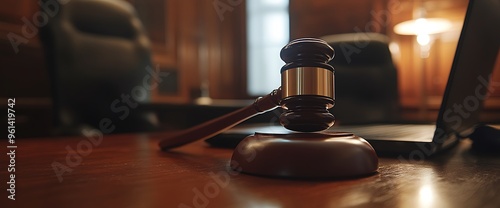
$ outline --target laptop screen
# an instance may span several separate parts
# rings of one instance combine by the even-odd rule
[[[459,40],[452,67],[438,117],[437,123],[437,127],[449,133],[456,133],[462,136],[467,136],[469,131],[479,122],[479,115],[483,107],[483,102],[487,97],[489,90],[489,82],[499,50],[500,38],[500,0],[470,0],[464,23]]]

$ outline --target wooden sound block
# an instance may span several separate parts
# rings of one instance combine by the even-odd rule
[[[378,158],[373,148],[366,140],[351,133],[337,132],[339,133],[306,133],[276,134],[256,133],[245,138],[235,149],[230,164],[232,169],[238,171],[249,174],[274,177],[299,178],[338,178],[367,176],[376,172],[378,168]]]

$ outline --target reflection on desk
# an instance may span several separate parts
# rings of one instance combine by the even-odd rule
[[[469,149],[471,142],[465,140],[451,150],[425,161],[413,161],[394,158],[381,158],[379,172],[369,177],[352,179],[307,181],[269,178],[240,174],[227,168],[233,150],[207,147],[203,142],[197,142],[169,152],[161,152],[157,146],[159,139],[137,134],[107,135],[101,140],[83,137],[23,139],[17,140],[16,159],[16,201],[7,199],[8,192],[4,191],[0,201],[3,207],[210,207],[500,207],[500,157],[473,154]],[[0,172],[4,189],[9,176],[5,166]],[[6,161],[5,151],[4,147],[2,161]]]

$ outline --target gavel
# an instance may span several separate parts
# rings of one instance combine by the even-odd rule
[[[334,68],[328,64],[334,57],[334,49],[321,39],[309,38],[302,38],[291,41],[281,50],[280,55],[285,64],[281,69],[281,87],[262,97],[256,99],[253,104],[218,118],[209,121],[169,136],[160,141],[160,149],[166,150],[184,145],[195,141],[212,137],[252,117],[274,109],[281,106],[284,110],[279,119],[282,126],[298,133],[284,134],[274,134],[256,133],[244,139],[236,148],[231,161],[231,167],[236,170],[247,173],[259,175],[271,176],[316,178],[320,177],[343,177],[367,175],[375,172],[378,167],[378,159],[371,145],[363,139],[351,133],[338,132],[318,133],[333,126],[336,118],[327,110],[334,106],[335,102],[334,77]],[[326,163],[311,168],[310,164],[319,160]],[[282,152],[288,158],[283,158]]]
[[[326,130],[333,125],[335,120],[333,115],[327,110],[334,106],[334,78],[333,67],[327,63],[334,57],[334,50],[323,40],[311,38],[303,38],[292,41],[283,48],[281,52],[281,58],[287,63],[281,68],[282,83],[281,87],[273,91],[266,96],[257,98],[252,105],[246,107],[221,117],[209,121],[200,125],[187,129],[161,141],[160,146],[163,150],[177,147],[197,140],[209,138],[242,122],[254,116],[274,109],[280,105],[285,111],[280,115],[280,123],[287,129],[300,132],[310,132]]]

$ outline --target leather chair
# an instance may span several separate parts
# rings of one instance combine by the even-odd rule
[[[150,43],[138,18],[133,7],[125,1],[107,0],[72,0],[60,5],[59,12],[49,20],[48,24],[42,28],[40,36],[43,44],[51,80],[55,123],[57,129],[67,134],[80,134],[83,128],[96,128],[105,133],[148,131],[155,130],[157,126],[157,120],[155,114],[148,112],[144,106],[150,99],[151,70],[154,68],[151,63]]]
[[[326,36],[321,37],[334,48],[336,54],[330,64],[335,68],[336,102],[332,112],[336,117],[340,124],[373,123],[389,123],[399,120],[400,110],[398,90],[397,73],[396,67],[393,63],[391,53],[389,49],[389,38],[385,35],[374,33],[351,33]]]

